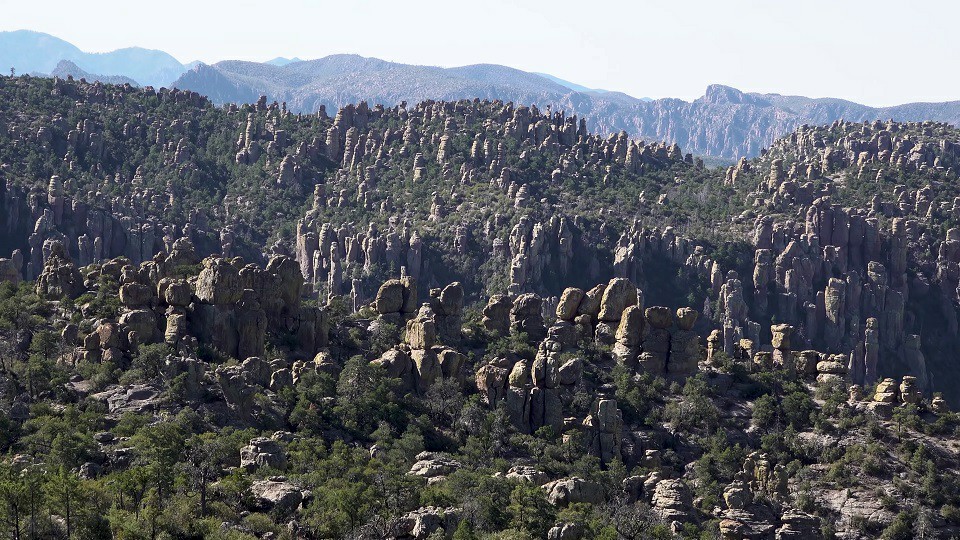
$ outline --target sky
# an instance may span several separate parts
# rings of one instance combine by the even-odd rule
[[[960,36],[956,32],[960,3],[953,0],[656,0],[488,0],[464,2],[456,0],[340,0],[336,2],[296,0],[163,0],[159,2],[128,0],[43,1],[1,0],[0,31],[26,29],[53,34],[91,53],[132,46],[164,50],[183,62],[198,60],[208,63],[229,59],[263,61],[279,56],[310,59],[338,53],[352,53],[398,62],[449,67],[479,63],[494,63],[553,75],[588,87],[622,91],[634,96],[698,98],[709,84],[722,83],[747,91],[818,97],[838,97],[878,107],[916,101],[960,100]]]

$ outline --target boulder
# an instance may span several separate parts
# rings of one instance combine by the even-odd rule
[[[203,267],[196,283],[196,296],[203,303],[219,305],[226,305],[235,303],[240,299],[242,291],[239,272],[235,266],[225,259],[214,257],[209,257],[203,261]]]
[[[660,306],[647,307],[644,313],[646,319],[653,329],[669,329],[673,323],[673,317],[669,308]]]
[[[398,279],[392,279],[383,283],[378,291],[374,301],[374,306],[377,312],[382,315],[400,312],[404,304],[404,284]]]
[[[581,503],[597,504],[603,502],[605,498],[602,486],[597,483],[577,477],[571,477],[550,482],[542,486],[546,494],[548,502],[555,506],[565,507],[570,504]]]
[[[406,340],[412,349],[428,349],[436,345],[437,341],[437,331],[436,324],[433,317],[422,314],[407,322],[406,331]]]
[[[299,507],[304,498],[304,494],[302,490],[282,477],[274,477],[270,479],[253,481],[249,489],[254,510],[270,511],[280,515],[289,514]]]
[[[898,400],[898,386],[893,378],[884,378],[877,386],[874,396],[873,401],[881,403],[896,403]]]
[[[556,315],[559,320],[573,320],[576,316],[581,302],[585,295],[584,290],[577,288],[568,288],[563,291],[556,309]]]
[[[692,330],[697,320],[699,315],[698,311],[688,307],[681,307],[676,312],[676,322],[677,326],[680,330],[687,331]]]
[[[145,285],[138,283],[128,283],[121,286],[119,290],[119,296],[121,304],[127,307],[137,307],[149,305],[153,297],[153,292],[151,288]]]
[[[659,518],[668,523],[676,522],[685,523],[690,522],[690,511],[692,504],[692,497],[687,487],[681,480],[673,479],[666,479],[658,482],[654,491],[651,502],[654,512]]]
[[[624,278],[614,278],[608,284],[604,292],[601,300],[598,318],[602,321],[619,321],[624,310],[629,306],[638,304],[638,295],[636,286],[628,280]]]
[[[192,288],[188,282],[184,280],[170,280],[165,287],[161,285],[163,291],[162,298],[167,305],[184,307],[190,304],[192,298],[193,292]]]
[[[513,304],[509,296],[503,295],[496,295],[490,298],[483,310],[483,314],[482,325],[487,331],[496,336],[503,336],[508,334],[510,329],[510,314]]]
[[[249,472],[253,472],[261,468],[267,467],[279,470],[284,470],[287,465],[287,456],[283,449],[278,442],[270,438],[264,437],[258,437],[250,440],[248,445],[241,448],[240,453],[240,466]]]
[[[42,272],[37,279],[35,289],[38,296],[51,300],[58,300],[63,297],[74,298],[83,293],[84,289],[83,280],[79,271],[70,259],[65,248],[61,242],[48,240],[44,243],[43,250],[50,253],[44,263]]]
[[[430,452],[422,452],[416,456],[416,461],[411,468],[408,474],[429,478],[443,477],[453,473],[462,467],[461,463],[449,457],[441,454]]]

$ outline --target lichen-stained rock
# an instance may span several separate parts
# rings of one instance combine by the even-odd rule
[[[406,329],[406,340],[413,349],[428,349],[437,344],[437,331],[435,322],[431,308],[425,306],[420,312],[417,317],[407,322]]]
[[[438,358],[443,378],[459,379],[462,368],[466,361],[466,357],[462,354],[452,349],[443,349],[438,353]]]
[[[508,334],[510,330],[510,314],[513,304],[513,302],[509,296],[503,295],[495,295],[489,299],[483,310],[482,326],[489,332],[495,336],[504,336]]]
[[[821,529],[821,522],[817,517],[799,511],[794,509],[786,509],[780,519],[781,525],[777,530],[775,534],[775,540],[818,540],[822,538]]]
[[[158,332],[158,317],[153,311],[145,309],[128,311],[122,315],[119,320],[119,324],[128,331],[136,332],[143,343],[150,343]]]
[[[410,352],[414,368],[415,389],[420,393],[425,393],[434,382],[441,378],[443,374],[441,365],[437,353],[433,350],[429,349],[425,350],[415,349]]]
[[[251,415],[253,407],[253,398],[257,394],[251,377],[243,367],[244,366],[221,366],[216,369],[215,376],[227,404],[234,409],[240,418],[247,418]]]
[[[642,309],[637,305],[627,307],[624,311],[615,335],[616,342],[613,348],[613,354],[617,361],[629,366],[635,367],[640,349],[641,341],[644,330],[644,315]]]
[[[424,540],[442,535],[444,537],[452,537],[463,517],[461,509],[454,507],[441,508],[432,506],[426,506],[406,513],[394,519],[390,525],[391,535],[388,540]]]
[[[661,306],[654,306],[646,308],[644,312],[646,320],[647,320],[653,329],[669,329],[673,323],[673,318],[669,308]]]
[[[592,320],[596,321],[601,308],[602,300],[607,287],[607,284],[600,284],[585,292],[583,297],[577,310],[578,315],[586,315],[590,316]]]
[[[402,283],[399,279],[392,279],[383,283],[379,289],[375,298],[374,303],[375,308],[380,315],[400,312],[404,304],[404,287]]]
[[[173,306],[184,307],[190,304],[193,293],[192,288],[188,282],[184,280],[176,280],[164,278],[158,286],[159,297],[167,304]]]
[[[510,375],[510,371],[504,367],[491,364],[486,364],[476,371],[476,382],[478,390],[486,402],[491,408],[495,408],[506,396],[508,379]]]
[[[13,255],[10,259],[4,258],[0,258],[0,283],[7,282],[17,285],[22,281],[23,256],[19,250],[15,250]]]
[[[409,474],[430,479],[446,476],[455,472],[462,467],[460,462],[442,454],[431,452],[422,452],[416,456],[416,461],[410,469]]]
[[[401,349],[392,349],[387,351],[379,358],[371,362],[383,367],[388,377],[400,379],[406,379],[411,371],[413,364],[409,354]]]
[[[240,298],[242,291],[239,272],[235,266],[225,259],[213,257],[209,257],[203,261],[203,268],[197,280],[196,287],[196,296],[202,303],[218,305],[228,305],[236,303]]]
[[[549,540],[581,540],[586,532],[585,528],[582,524],[575,522],[568,522],[559,524],[553,527],[548,531],[547,538]]]
[[[435,314],[438,336],[441,341],[446,344],[455,344],[460,341],[462,334],[462,317],[464,297],[464,290],[461,282],[454,282],[441,289],[434,289],[430,291],[431,300],[430,304]]]
[[[120,286],[119,295],[121,304],[127,307],[139,307],[149,305],[154,297],[152,289],[145,285],[138,283],[128,283]]]
[[[572,320],[576,317],[581,302],[585,295],[584,290],[577,288],[568,288],[563,291],[557,306],[556,313],[557,318],[561,320]]]
[[[684,331],[688,331],[692,330],[699,316],[699,312],[697,310],[687,307],[681,307],[676,312],[676,322],[677,328]]]
[[[279,443],[275,439],[264,437],[257,437],[250,440],[248,445],[240,448],[240,466],[250,472],[266,467],[282,471],[287,467],[287,457],[285,452]]]
[[[92,395],[91,398],[106,403],[108,409],[111,414],[121,415],[125,413],[148,414],[156,413],[165,402],[160,389],[148,384],[140,384],[130,386],[118,385],[112,386],[102,392]]]
[[[237,305],[235,318],[237,339],[237,355],[242,358],[264,356],[264,351],[267,326],[267,316],[261,307],[253,290],[245,289]]]
[[[280,515],[285,515],[297,509],[300,505],[304,498],[303,489],[280,477],[276,477],[276,479],[254,480],[250,486],[249,490],[254,510],[272,511]]]
[[[621,412],[618,408],[616,400],[610,399],[601,399],[596,401],[590,413],[582,424],[588,434],[588,446],[593,454],[600,458],[602,463],[609,463],[621,457],[621,446],[623,421]]]
[[[699,336],[694,331],[677,329],[670,334],[670,346],[666,369],[667,375],[673,378],[684,378],[695,374],[698,369],[698,364],[701,359],[700,344]]]
[[[304,285],[304,279],[299,266],[293,258],[282,255],[271,257],[264,271],[271,276],[273,286],[259,295],[264,309],[271,317],[286,317],[294,315],[298,309]]]
[[[547,501],[554,506],[565,507],[571,504],[580,503],[598,504],[604,501],[605,497],[603,488],[600,484],[578,477],[571,477],[553,481],[543,485],[542,489],[546,492]]]
[[[541,486],[547,482],[549,478],[547,474],[532,466],[518,465],[510,468],[505,477],[509,479],[514,479],[533,484],[537,486]]]
[[[917,378],[912,376],[904,376],[899,388],[900,392],[901,401],[906,404],[918,404],[922,397],[922,393],[917,383]]]
[[[895,403],[899,400],[898,387],[895,380],[891,378],[884,378],[877,386],[873,399],[873,401],[881,403]]]
[[[44,249],[50,252],[44,263],[42,272],[37,279],[35,289],[38,296],[46,299],[57,300],[64,297],[74,298],[82,293],[84,289],[82,276],[67,254],[66,249],[60,241],[47,241],[44,245]]]
[[[614,278],[608,284],[603,294],[598,315],[600,321],[619,321],[624,310],[629,306],[638,305],[638,294],[636,286],[628,280],[623,278]]]
[[[518,296],[514,301],[510,313],[510,329],[511,333],[525,333],[531,342],[538,342],[546,336],[546,330],[542,313],[542,300],[539,296],[529,293]]]
[[[104,350],[119,347],[121,342],[120,335],[120,329],[117,324],[110,322],[105,322],[97,327],[95,333],[99,339],[99,347]]]
[[[690,522],[692,507],[692,497],[688,488],[681,480],[673,479],[668,479],[657,482],[651,501],[654,513],[661,519],[668,523],[676,522],[685,523]]]
[[[666,375],[668,356],[670,352],[671,336],[669,328],[673,325],[673,315],[667,307],[655,306],[645,309],[645,317],[651,329],[645,334],[642,346],[643,353],[638,357],[641,370],[654,376]]]

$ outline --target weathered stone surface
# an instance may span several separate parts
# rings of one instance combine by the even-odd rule
[[[44,250],[50,251],[44,263],[43,270],[36,282],[36,293],[44,299],[57,300],[64,297],[74,298],[82,293],[84,289],[82,276],[70,259],[65,248],[60,241],[47,241],[44,245]]]
[[[877,386],[874,396],[873,401],[883,403],[896,403],[898,400],[898,386],[895,380],[889,378],[884,378]]]
[[[698,311],[688,307],[678,308],[676,315],[676,322],[677,326],[680,330],[687,331],[692,330],[699,316],[699,312]]]
[[[912,376],[904,376],[899,388],[900,392],[901,402],[908,404],[918,404],[922,397],[922,393],[917,383],[917,378]]]
[[[148,343],[158,331],[158,319],[156,314],[150,310],[143,309],[126,312],[119,318],[119,324],[128,331],[135,331],[142,341]]]
[[[669,308],[661,306],[652,306],[645,309],[645,316],[652,328],[659,329],[667,329],[671,327],[673,323],[673,318]]]
[[[140,384],[129,386],[118,385],[113,386],[102,392],[92,395],[92,399],[106,403],[110,413],[119,415],[130,412],[140,414],[154,414],[164,403],[160,390],[151,385]]]
[[[162,298],[167,305],[184,307],[190,304],[193,293],[192,288],[189,283],[184,280],[163,280],[168,282],[166,283],[161,282],[160,287],[162,291]]]
[[[542,298],[533,294],[522,294],[514,302],[510,312],[510,329],[511,333],[525,333],[530,341],[538,342],[546,336],[546,330],[542,314]]]
[[[462,467],[460,462],[442,454],[430,452],[422,452],[416,456],[416,461],[409,471],[409,474],[429,478],[433,478],[446,476],[456,471]]]
[[[153,292],[150,287],[137,283],[128,283],[120,286],[119,295],[121,304],[127,307],[137,307],[149,305],[153,297]]]
[[[616,459],[621,457],[621,445],[623,421],[621,412],[617,406],[617,401],[612,399],[599,399],[595,403],[589,416],[584,420],[583,425],[588,434],[589,439],[588,444],[592,453],[600,458],[602,463],[609,463]]]
[[[578,288],[568,288],[563,291],[556,309],[556,315],[559,320],[572,320],[576,317],[581,302],[584,298],[585,294],[583,290]]]
[[[211,257],[203,261],[203,268],[197,280],[196,287],[196,296],[201,302],[218,305],[226,305],[236,303],[240,298],[242,291],[239,272],[230,262],[225,259]]]
[[[442,376],[442,370],[437,353],[430,349],[424,350],[418,349],[414,349],[411,354],[415,372],[415,382],[417,391],[423,393],[437,380]]]
[[[297,509],[303,500],[303,491],[295,485],[278,477],[277,479],[259,480],[254,480],[250,487],[250,494],[252,498],[254,508],[263,511],[273,511],[280,515],[284,515]]]
[[[378,291],[374,301],[374,305],[377,312],[381,315],[400,312],[404,305],[404,287],[402,282],[398,279],[392,279],[383,283]]]
[[[688,522],[692,503],[692,497],[687,487],[681,480],[669,479],[657,482],[651,501],[654,513],[668,523],[676,521],[683,523]]]
[[[564,507],[570,504],[577,503],[584,503],[597,504],[603,502],[604,498],[603,487],[596,483],[577,477],[572,477],[551,482],[541,486],[546,492],[547,499],[552,505]]]
[[[414,319],[408,321],[406,331],[406,339],[412,349],[428,349],[436,345],[437,341],[437,333],[436,324],[433,318],[427,314],[422,313]]]
[[[282,471],[287,467],[287,460],[286,453],[277,441],[270,438],[262,437],[258,437],[250,440],[249,444],[240,449],[240,466],[250,472],[266,467]]]
[[[483,315],[482,324],[486,330],[497,336],[503,336],[508,334],[510,329],[510,314],[513,304],[509,296],[503,295],[496,295],[490,298],[483,310]]]
[[[637,288],[629,280],[622,278],[614,278],[608,284],[603,294],[598,315],[599,320],[604,321],[619,321],[624,310],[629,306],[638,304],[638,299]]]

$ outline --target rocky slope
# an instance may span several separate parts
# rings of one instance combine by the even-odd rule
[[[268,101],[218,107],[194,92],[22,77],[0,79],[0,252],[0,365],[0,449],[0,530],[43,537],[376,538],[875,538],[950,537],[960,532],[957,417],[948,406],[960,389],[953,367],[958,277],[956,187],[960,131],[945,124],[845,123],[800,128],[758,158],[713,172],[677,146],[595,135],[576,115],[477,99],[391,107],[348,104],[335,114],[301,115]]]
[[[956,129],[942,124],[836,124],[827,128],[805,128],[778,143],[763,157],[720,172],[709,171],[675,146],[638,144],[625,136],[597,137],[576,117],[487,101],[425,102],[413,107],[346,106],[334,117],[296,115],[261,98],[254,106],[215,108],[195,93],[143,91],[65,81],[13,80],[3,86],[13,104],[39,90],[49,92],[47,107],[6,116],[5,188],[1,203],[8,216],[3,252],[20,251],[5,261],[9,273],[35,279],[44,263],[44,241],[59,238],[81,265],[124,254],[137,264],[171,248],[176,238],[187,236],[202,254],[240,255],[262,263],[273,253],[294,256],[312,294],[322,298],[349,294],[353,307],[365,303],[382,280],[403,272],[429,287],[460,280],[469,295],[535,292],[557,303],[562,289],[622,276],[653,292],[652,301],[703,306],[728,355],[749,354],[773,339],[763,329],[775,322],[794,325],[800,344],[835,354],[846,354],[852,379],[869,385],[882,376],[914,375],[925,392],[939,391],[956,400],[960,386],[949,359],[955,338],[957,290],[953,243]],[[128,116],[129,111],[145,107],[157,116]]]

